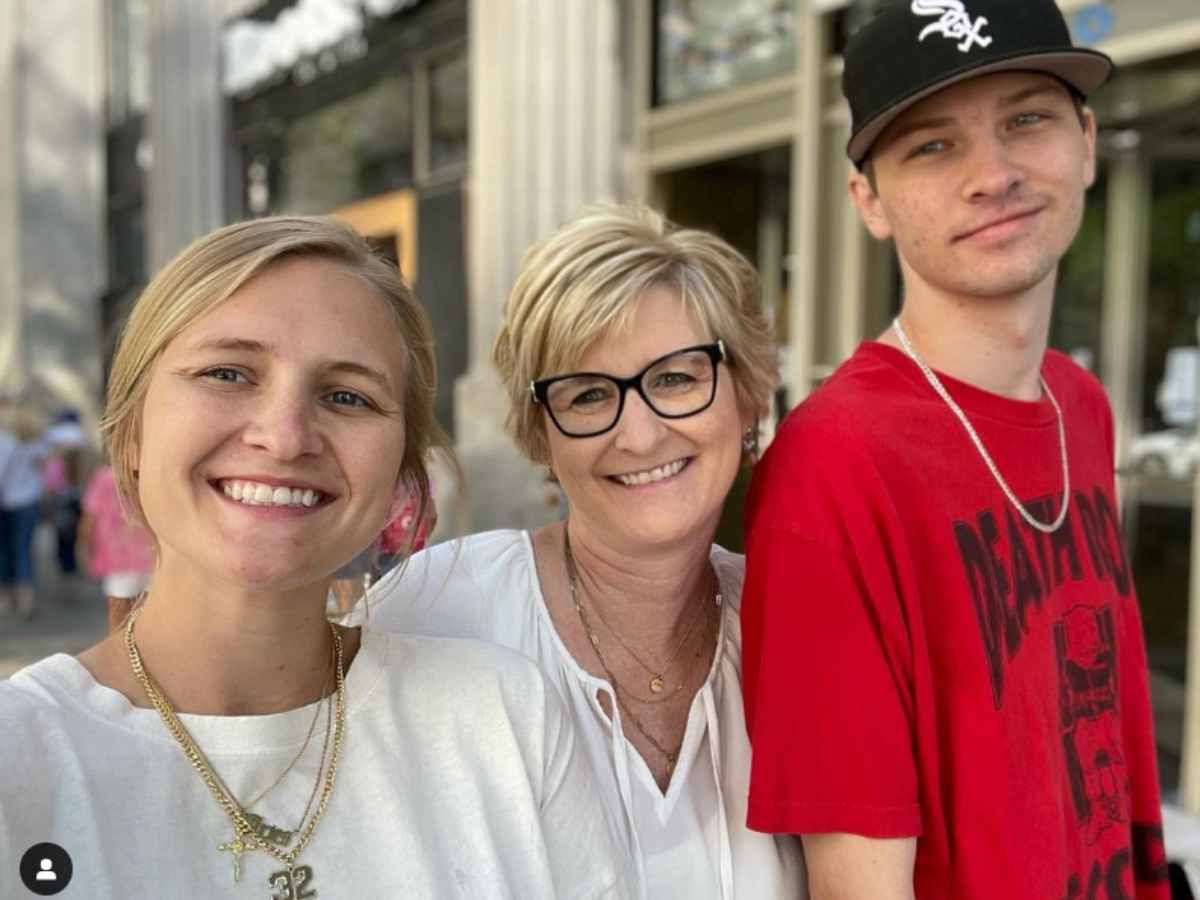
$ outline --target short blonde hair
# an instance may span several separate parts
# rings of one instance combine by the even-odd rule
[[[503,312],[503,324],[493,346],[493,358],[509,394],[508,430],[521,450],[535,463],[548,463],[549,453],[542,410],[531,400],[529,382],[571,370],[593,343],[628,328],[640,299],[652,287],[666,286],[678,291],[682,301],[726,348],[739,406],[759,418],[765,416],[778,381],[777,352],[773,333],[761,304],[759,278],[753,266],[727,242],[705,231],[679,228],[651,209],[636,207],[605,206],[592,208],[526,252]]]
[[[432,332],[426,314],[394,266],[374,253],[369,244],[349,226],[331,218],[278,216],[229,225],[199,239],[179,253],[153,279],[136,302],[122,330],[114,356],[101,428],[112,463],[119,495],[129,511],[146,525],[137,494],[137,454],[141,431],[141,411],[154,364],[169,343],[188,326],[229,299],[243,285],[275,263],[286,259],[303,258],[332,261],[367,283],[384,300],[395,317],[405,358],[404,415],[405,449],[397,479],[416,501],[419,521],[432,514],[431,491],[426,459],[437,449],[452,458],[447,437],[434,416],[436,382]]]

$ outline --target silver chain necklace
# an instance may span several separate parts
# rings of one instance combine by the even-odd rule
[[[1045,379],[1039,375],[1039,380],[1056,413],[1063,472],[1063,496],[1059,513],[1052,523],[1047,524],[1034,517],[1017,498],[1002,476],[964,412],[951,396],[929,365],[917,354],[897,316],[891,324],[905,351],[918,366],[933,389],[956,415],[997,483],[1009,501],[1029,525],[1046,534],[1051,534],[1058,530],[1065,520],[1069,506],[1070,494],[1069,469],[1063,415],[1058,402]]]

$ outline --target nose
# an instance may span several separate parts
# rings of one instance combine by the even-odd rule
[[[654,449],[666,430],[664,422],[648,405],[636,390],[631,389],[626,394],[625,405],[615,429],[616,433],[614,445],[617,449],[633,454],[644,454]]]
[[[316,419],[316,410],[310,398],[297,386],[279,385],[263,393],[260,401],[252,411],[251,419],[243,433],[244,442],[280,460],[292,460],[322,452],[323,442]]]
[[[1024,171],[1013,158],[1012,148],[998,135],[988,135],[977,140],[972,148],[967,161],[968,175],[963,187],[965,197],[970,201],[1004,200],[1018,191],[1024,179]]]

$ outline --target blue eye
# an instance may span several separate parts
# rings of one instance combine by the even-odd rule
[[[672,387],[692,384],[696,380],[691,374],[680,372],[664,372],[657,377],[655,382],[656,386]]]
[[[248,382],[248,380],[243,373],[235,369],[228,367],[215,367],[202,373],[202,377],[217,381],[229,383]]]
[[[917,147],[910,155],[914,157],[921,156],[929,156],[940,152],[947,148],[947,142],[942,140],[934,140],[923,144]]]
[[[571,401],[573,406],[581,406],[604,402],[608,399],[608,392],[600,388],[592,388],[579,394]]]
[[[1035,112],[1025,112],[1014,116],[1013,121],[1014,124],[1019,126],[1024,125],[1029,125],[1038,124],[1046,118],[1043,114]]]
[[[330,393],[326,396],[334,405],[358,408],[372,408],[371,402],[361,395],[351,391],[345,390],[338,390]]]

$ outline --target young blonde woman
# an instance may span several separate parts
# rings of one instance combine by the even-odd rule
[[[378,583],[370,610],[374,625],[442,635],[479,638],[521,651],[536,661],[566,699],[593,768],[618,841],[630,856],[642,897],[713,900],[797,898],[806,893],[798,841],[754,833],[745,825],[750,750],[742,712],[739,610],[744,560],[713,543],[720,513],[740,467],[753,459],[758,425],[777,381],[774,339],[760,304],[756,272],[731,246],[711,234],[675,227],[650,210],[602,208],[583,215],[528,252],[508,302],[494,354],[510,395],[510,431],[529,459],[549,466],[569,502],[568,520],[533,532],[495,530],[420,553],[405,572]]]
[[[326,596],[333,573],[379,535],[394,504],[429,498],[425,459],[443,440],[433,418],[434,366],[428,324],[409,290],[352,230],[329,219],[276,218],[229,226],[191,245],[156,277],[136,305],[116,351],[104,426],[122,496],[155,538],[158,559],[148,594],[121,629],[77,658],[57,655],[16,674],[0,691],[0,845],[18,851],[42,841],[56,842],[73,857],[73,876],[87,897],[251,897],[592,898],[625,896],[621,863],[616,862],[592,779],[558,699],[531,663],[494,648],[467,642],[409,638],[341,627],[325,620]]]

